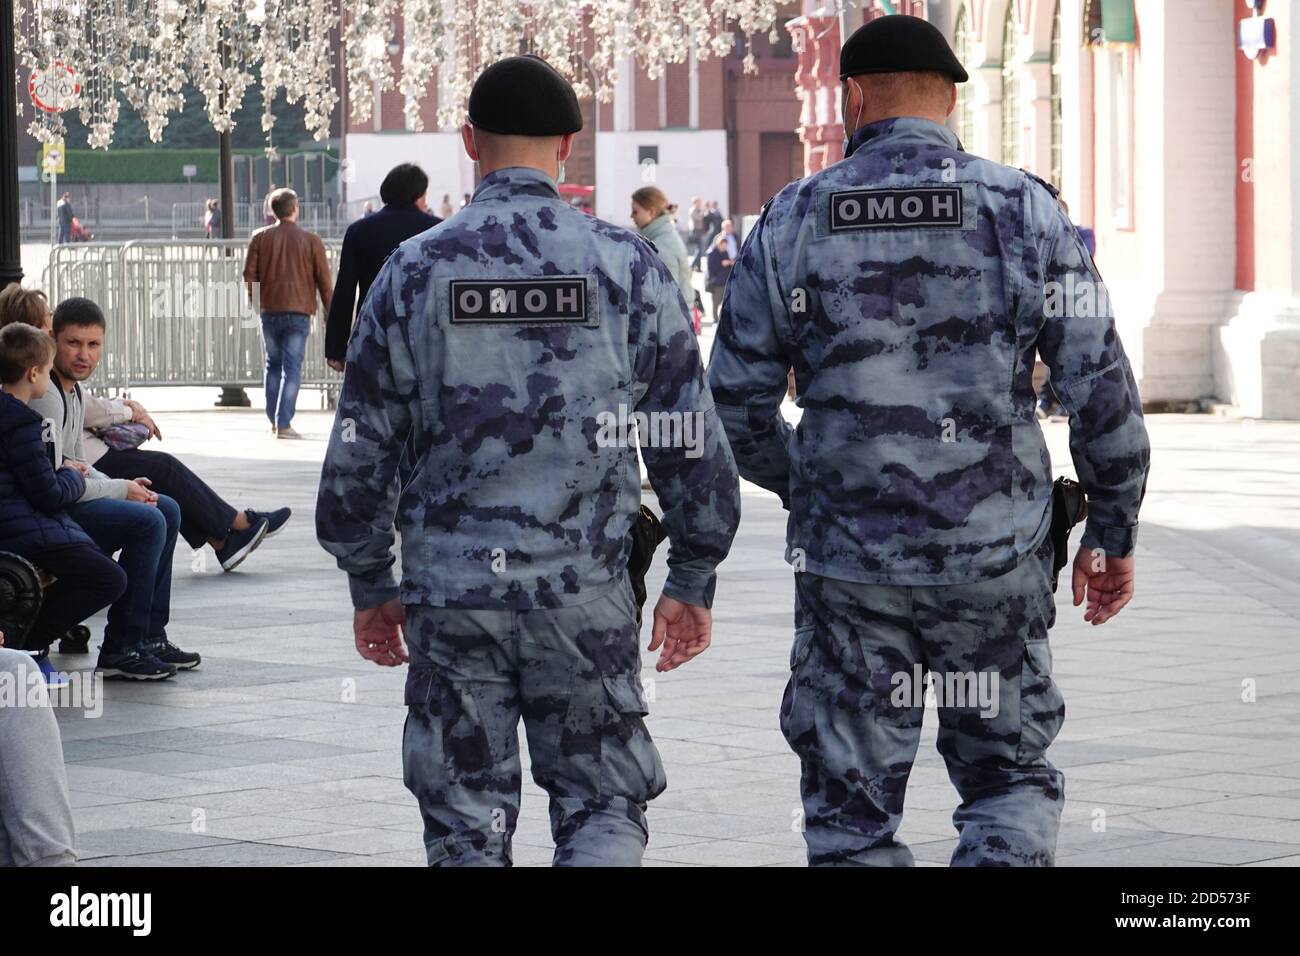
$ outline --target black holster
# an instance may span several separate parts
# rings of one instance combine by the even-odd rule
[[[1052,591],[1056,591],[1060,572],[1068,562],[1068,542],[1071,529],[1086,517],[1088,511],[1085,491],[1079,483],[1068,478],[1060,477],[1055,480],[1052,490],[1050,534],[1053,547],[1052,577],[1053,581]]]
[[[645,577],[651,565],[655,550],[667,537],[666,530],[657,516],[646,505],[641,505],[639,513],[630,531],[632,546],[627,567],[627,571],[637,605],[637,623],[639,629],[642,619],[642,610],[647,598]]]

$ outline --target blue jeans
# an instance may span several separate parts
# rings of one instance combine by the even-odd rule
[[[261,317],[263,337],[266,351],[265,382],[266,413],[269,420],[276,427],[284,428],[289,426],[294,415],[311,319],[309,315],[286,312],[264,312]]]
[[[70,515],[103,552],[110,555],[121,550],[118,562],[127,577],[127,588],[109,608],[102,649],[103,654],[127,653],[166,639],[166,628],[169,618],[173,555],[181,521],[179,505],[170,497],[159,495],[156,506],[119,499],[99,499],[73,505],[68,510]]]

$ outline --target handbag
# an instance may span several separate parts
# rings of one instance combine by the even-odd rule
[[[113,450],[118,451],[132,450],[147,441],[151,434],[151,429],[143,423],[129,422],[106,426],[93,433]]]

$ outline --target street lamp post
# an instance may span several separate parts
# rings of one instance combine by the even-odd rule
[[[232,134],[230,129],[219,132],[219,190],[221,211],[222,238],[226,240],[235,238],[235,223]],[[215,403],[215,407],[249,407],[251,402],[245,390],[240,386],[224,385],[220,395]],[[229,68],[229,48],[224,38],[220,41],[219,54],[223,68]],[[219,92],[221,106],[224,110],[227,93],[223,82]]]
[[[14,0],[0,0],[0,288],[20,281],[22,277],[19,217],[17,140],[17,110],[15,68]]]

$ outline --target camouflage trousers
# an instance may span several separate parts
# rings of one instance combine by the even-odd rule
[[[648,709],[640,677],[639,637],[630,585],[622,579],[579,606],[534,611],[472,610],[423,606],[406,606],[410,666],[405,693],[408,710],[403,742],[404,779],[420,805],[429,866],[509,866],[520,800],[521,774],[518,726],[522,717],[534,781],[548,793],[556,866],[639,866],[647,839],[646,804],[666,788],[665,770],[643,721]]]
[[[917,752],[927,696],[938,707],[938,747],[962,802],[952,817],[960,838],[951,865],[1052,866],[1063,803],[1063,776],[1044,756],[1064,720],[1064,700],[1052,678],[1048,631],[1054,620],[1050,540],[1001,577],[971,584],[917,587],[868,585],[805,574],[796,575],[796,632],[780,719],[783,733],[801,761],[805,835],[810,865],[912,865],[912,853],[897,837],[908,778]]]

